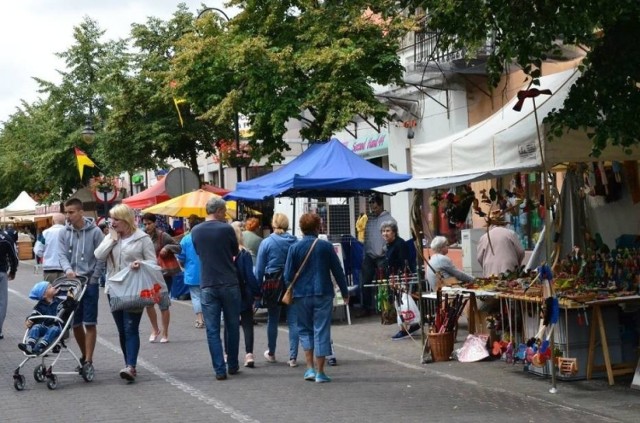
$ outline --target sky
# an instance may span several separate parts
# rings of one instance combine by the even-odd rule
[[[3,1],[0,11],[0,127],[21,105],[22,98],[30,104],[38,99],[37,84],[31,77],[36,77],[56,83],[60,82],[57,70],[64,70],[64,62],[54,54],[65,51],[73,44],[73,28],[81,23],[84,16],[88,16],[97,22],[100,28],[105,31],[104,40],[124,38],[128,37],[131,23],[145,23],[150,16],[165,20],[169,20],[177,9],[177,5],[182,1],[194,14],[202,8],[202,4],[227,10],[223,0],[33,0]]]

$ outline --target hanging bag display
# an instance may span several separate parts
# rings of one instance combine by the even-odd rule
[[[168,295],[168,290],[159,266],[144,262],[140,262],[139,269],[132,269],[128,265],[111,277],[109,279],[109,299],[111,311],[129,310],[142,309],[148,306],[159,303],[163,295]]]

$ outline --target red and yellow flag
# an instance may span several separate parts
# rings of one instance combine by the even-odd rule
[[[87,166],[91,167],[95,167],[95,164],[83,151],[76,147],[74,147],[80,178],[82,179],[83,175],[84,167]]]

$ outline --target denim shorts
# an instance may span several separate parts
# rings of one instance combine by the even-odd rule
[[[74,318],[73,327],[77,327],[82,325],[91,326],[97,325],[99,292],[100,288],[99,283],[91,283],[86,286],[84,294],[75,312]]]
[[[163,292],[161,296],[160,301],[158,304],[161,311],[164,311],[169,309],[171,304],[170,294],[168,292],[166,293]]]

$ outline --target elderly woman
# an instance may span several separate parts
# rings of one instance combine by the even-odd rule
[[[386,221],[381,224],[380,228],[382,237],[385,242],[384,250],[385,252],[386,265],[388,274],[394,274],[396,275],[403,272],[406,264],[408,266],[409,250],[405,240],[398,236],[398,225],[393,221]]]
[[[454,277],[463,282],[472,282],[475,278],[457,269],[450,258],[447,257],[448,249],[448,242],[446,238],[442,236],[436,236],[432,241],[430,246],[432,254],[427,267],[427,281],[430,289],[434,291],[437,287],[437,278],[434,270],[441,273],[443,278]]]
[[[388,275],[394,275],[403,274],[406,265],[410,267],[408,262],[409,256],[409,250],[405,240],[397,235],[398,229],[397,224],[393,221],[386,221],[381,224],[380,228],[382,236],[385,242],[384,248],[386,261],[387,271]],[[400,325],[399,331],[390,338],[394,341],[404,339],[408,339],[410,335],[420,330],[420,324],[413,324],[407,327],[401,324]],[[400,307],[396,303],[396,313],[400,316]]]
[[[135,226],[133,210],[123,204],[114,207],[109,211],[112,227],[107,235],[93,253],[98,260],[106,260],[107,270],[106,293],[109,294],[111,284],[109,278],[127,266],[134,270],[139,269],[141,260],[156,264],[156,258],[155,249],[150,237],[144,232]],[[126,367],[120,371],[120,377],[130,382],[134,381],[137,375],[136,370],[137,359],[140,346],[139,325],[141,320],[143,309],[116,311],[112,313],[119,335],[120,345],[124,356]]]
[[[333,305],[333,301],[335,294],[331,274],[335,278],[345,302],[348,305],[348,293],[345,275],[339,260],[331,243],[317,238],[321,225],[320,216],[316,214],[306,213],[301,216],[299,223],[300,228],[304,235],[302,239],[289,249],[285,265],[284,278],[287,284],[295,283],[293,290],[293,307],[297,316],[299,336],[304,350],[307,369],[304,375],[305,380],[314,381],[318,383],[331,382],[330,378],[324,373],[325,357],[331,355],[331,335],[330,331]]]

